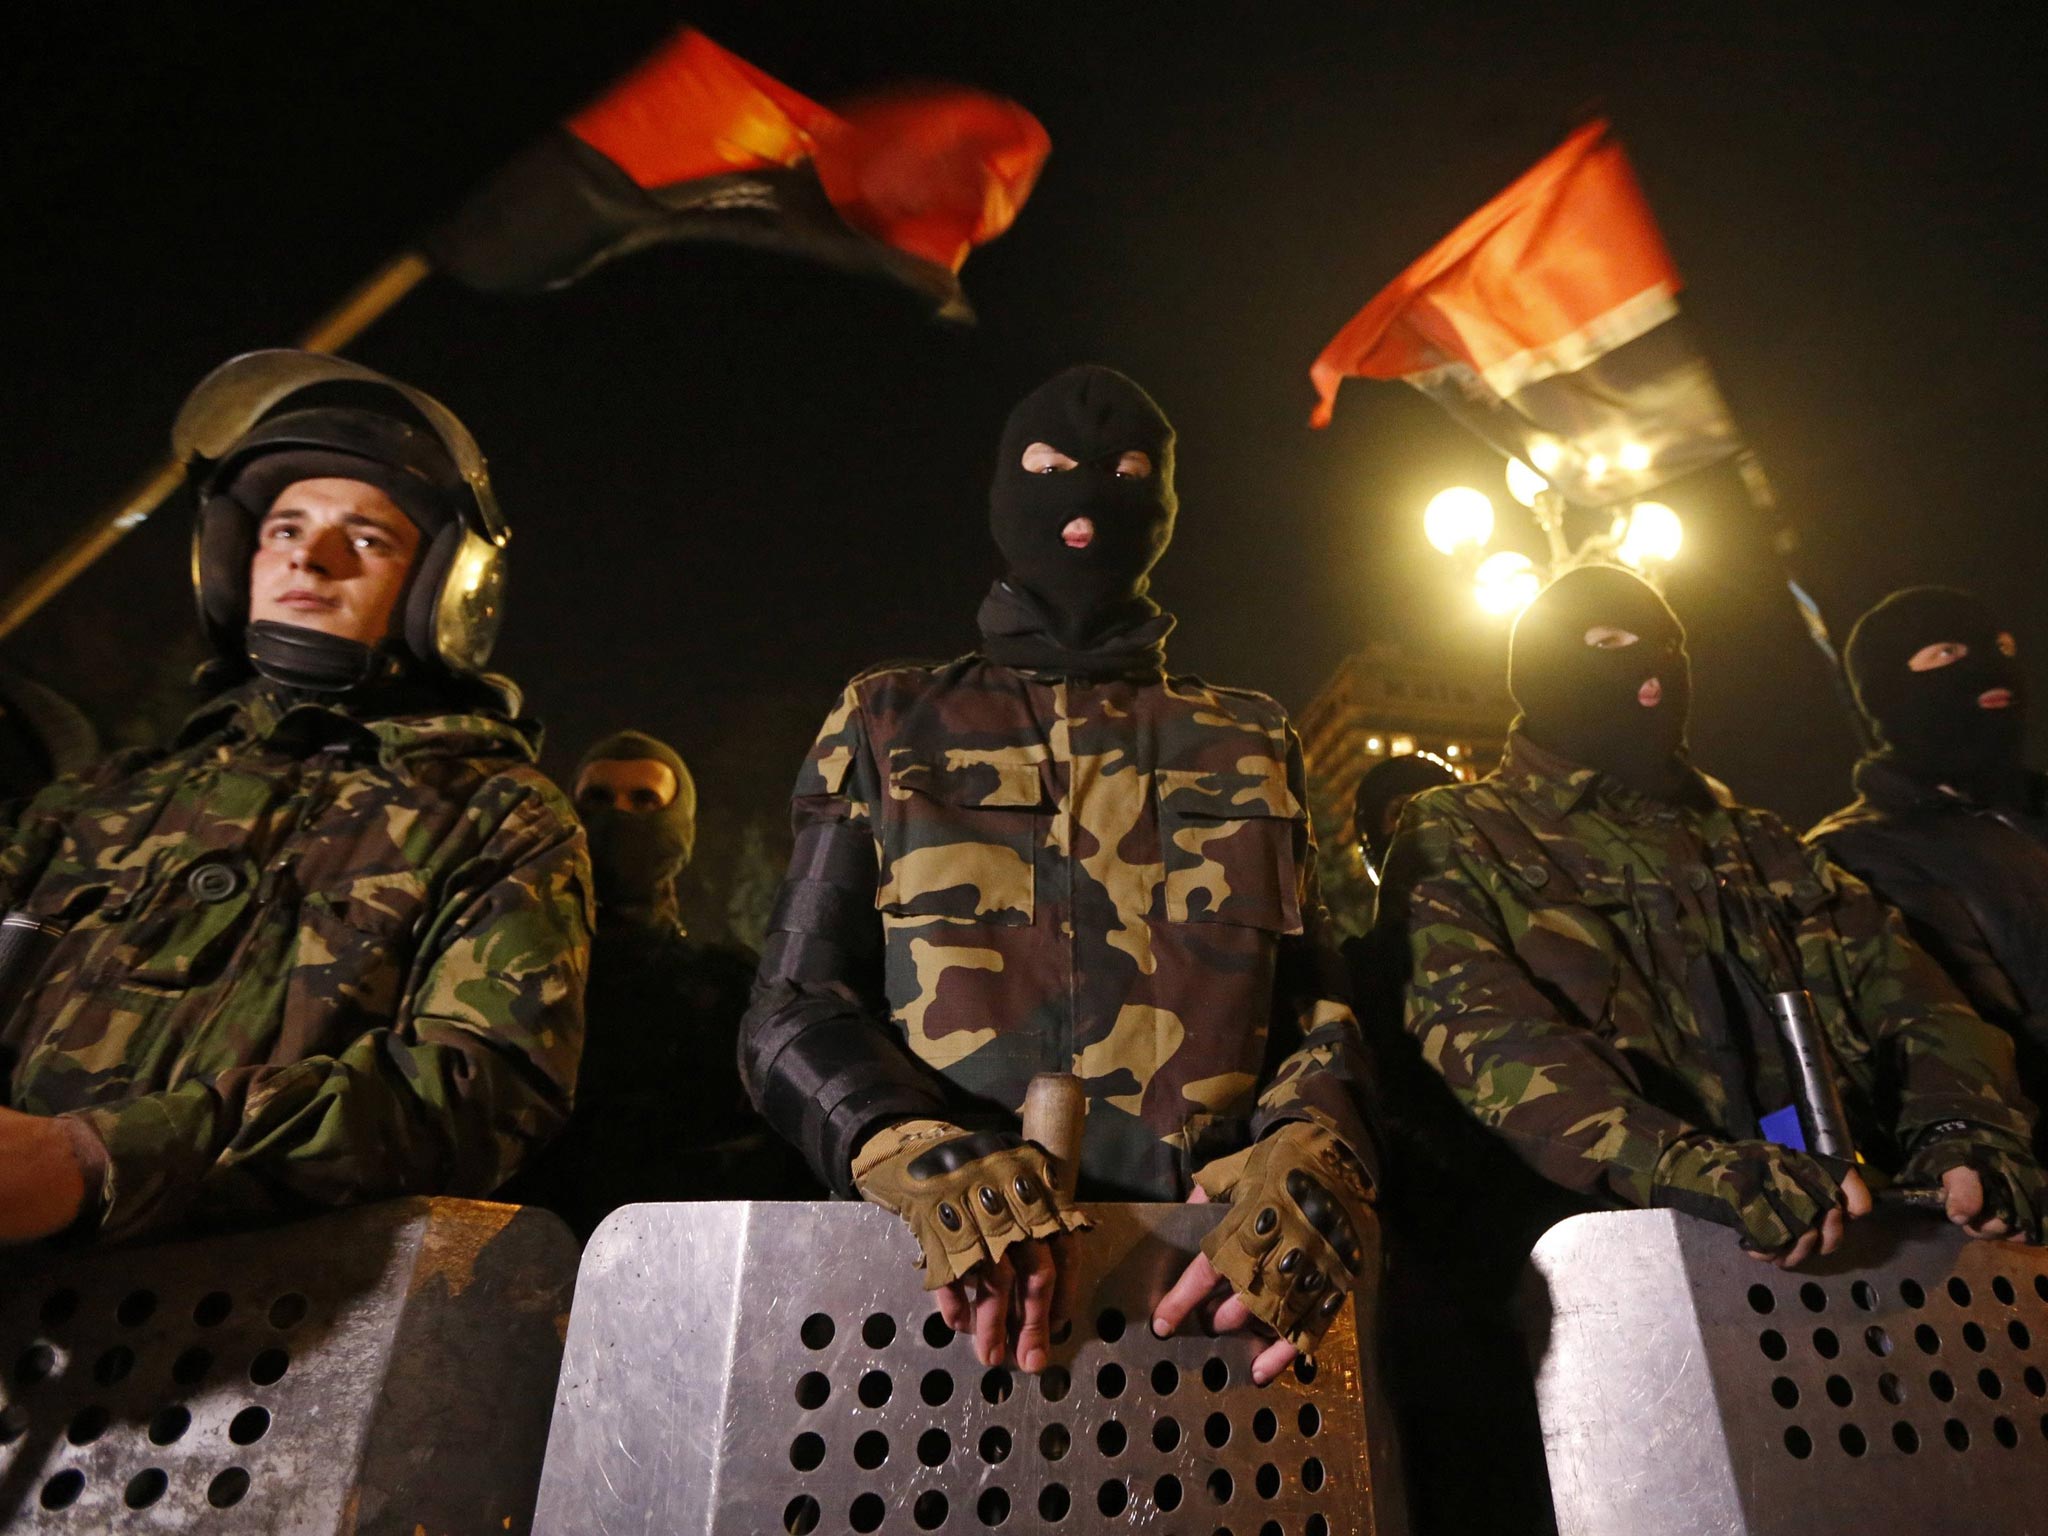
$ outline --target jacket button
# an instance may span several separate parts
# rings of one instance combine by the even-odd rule
[[[1688,868],[1686,876],[1688,884],[1694,892],[1703,892],[1711,882],[1711,876],[1706,867],[1695,865]]]
[[[1519,867],[1517,873],[1524,882],[1533,887],[1540,887],[1547,883],[1548,871],[1542,864],[1532,862]]]
[[[238,872],[228,865],[216,863],[201,864],[191,871],[187,881],[188,891],[195,900],[208,904],[222,902],[235,894],[241,884]]]

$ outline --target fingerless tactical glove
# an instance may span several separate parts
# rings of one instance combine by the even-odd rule
[[[1984,1189],[1984,1203],[1977,1221],[2002,1217],[2015,1234],[2037,1243],[2044,1241],[2044,1211],[2048,1211],[2048,1177],[2021,1142],[2002,1132],[1960,1121],[1948,1121],[1931,1127],[1922,1136],[1900,1174],[1900,1184],[1940,1186],[1942,1175],[1954,1167],[1970,1167],[1978,1173]]]
[[[1364,1257],[1363,1234],[1372,1218],[1366,1177],[1359,1163],[1334,1134],[1313,1122],[1284,1123],[1246,1151],[1210,1163],[1196,1173],[1197,1182],[1214,1198],[1230,1201],[1231,1211],[1205,1238],[1202,1252],[1242,1298],[1254,1317],[1306,1352],[1328,1329],[1360,1276]]]
[[[1823,1160],[1769,1142],[1722,1140],[1700,1136],[1683,1138],[1666,1149],[1652,1174],[1652,1205],[1672,1208],[1736,1229],[1751,1250],[1773,1254],[1787,1250],[1805,1233],[1820,1226],[1828,1212],[1843,1205],[1842,1180]]]
[[[1049,1157],[1038,1145],[1001,1131],[972,1132],[940,1120],[911,1120],[883,1129],[863,1144],[852,1165],[853,1183],[864,1198],[905,1218],[919,1245],[926,1290],[937,1290],[986,1262],[998,1261],[1014,1243],[1085,1229],[1090,1223],[1080,1212],[1061,1206]]]

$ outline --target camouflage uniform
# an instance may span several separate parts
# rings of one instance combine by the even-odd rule
[[[792,811],[799,849],[768,946],[742,1058],[802,1011],[858,1008],[880,1048],[918,1063],[870,1092],[868,1123],[923,1114],[965,1125],[1015,1125],[1030,1078],[1040,1072],[1074,1072],[1088,1094],[1081,1192],[1088,1198],[1185,1199],[1195,1169],[1289,1120],[1311,1120],[1333,1131],[1370,1166],[1371,1152],[1358,1104],[1362,1050],[1335,956],[1325,945],[1299,748],[1283,712],[1270,698],[1189,679],[1093,681],[1009,667],[973,654],[945,665],[889,667],[855,678],[829,716],[799,776]],[[860,871],[841,871],[836,886],[803,878],[819,832],[855,828]],[[849,1188],[844,1153],[810,1149],[818,1174],[840,1190]],[[829,923],[791,919],[806,904],[830,908]],[[752,1084],[773,1121],[778,1085]]]
[[[1701,778],[1696,799],[1683,809],[1638,796],[1610,778],[1552,755],[1516,733],[1497,773],[1477,783],[1427,791],[1407,809],[1391,855],[1381,921],[1405,926],[1410,967],[1405,1023],[1461,1100],[1548,1180],[1615,1205],[1651,1204],[1651,1172],[1676,1138],[1701,1130],[1723,1138],[1755,1138],[1757,1117],[1789,1104],[1793,1093],[1758,995],[1727,997],[1715,975],[1765,978],[1795,965],[1799,975],[1774,983],[1807,988],[1838,1065],[1857,1143],[1878,1166],[1896,1171],[1929,1133],[1952,1135],[1958,1121],[1991,1139],[2024,1147],[2030,1122],[2013,1082],[2010,1041],[1972,1014],[1890,911],[1768,813],[1732,804],[1722,789]],[[1788,936],[1778,959],[1762,941],[1767,924]]]
[[[89,777],[59,781],[30,803],[0,847],[0,904],[63,926],[35,989],[0,1026],[8,1105],[33,1114],[81,1116],[109,1153],[98,1226],[106,1238],[415,1192],[485,1195],[568,1116],[580,1047],[591,906],[583,835],[558,791],[534,768],[535,733],[486,710],[365,719],[258,682],[219,697],[193,716],[169,752],[118,756]]]

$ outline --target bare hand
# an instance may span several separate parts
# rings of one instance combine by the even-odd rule
[[[1245,1301],[1221,1279],[1206,1254],[1198,1253],[1155,1307],[1151,1326],[1155,1337],[1171,1337],[1192,1314],[1200,1313],[1208,1331],[1221,1334],[1246,1331],[1267,1332],[1263,1325],[1255,1325]],[[1252,1368],[1253,1384],[1263,1387],[1280,1374],[1300,1354],[1296,1346],[1287,1340],[1275,1338],[1255,1357]],[[1188,1203],[1208,1203],[1208,1194],[1198,1185],[1189,1196]],[[1227,1293],[1215,1299],[1219,1285]]]
[[[72,1138],[63,1121],[0,1108],[0,1243],[24,1243],[65,1231],[77,1218],[86,1198],[85,1177]]]
[[[983,1264],[935,1293],[940,1316],[956,1333],[971,1334],[977,1358],[985,1368],[1004,1364],[1007,1343],[1014,1340],[1016,1362],[1024,1372],[1037,1374],[1048,1363],[1052,1329],[1065,1320],[1071,1310],[1075,1275],[1068,1237],[1018,1242],[996,1262]]]
[[[1971,1238],[1986,1239],[2007,1238],[2013,1236],[2010,1224],[2002,1217],[1995,1215],[1981,1221],[1977,1220],[1986,1200],[1981,1177],[1977,1170],[1964,1165],[1948,1169],[1942,1176],[1946,1216],[1951,1223],[1961,1226]]]
[[[1847,1221],[1867,1215],[1873,1207],[1872,1197],[1860,1174],[1851,1168],[1842,1181],[1844,1207],[1828,1211],[1820,1227],[1804,1232],[1787,1251],[1774,1255],[1748,1250],[1751,1257],[1768,1262],[1781,1269],[1795,1269],[1818,1253],[1825,1256],[1837,1250],[1845,1234]]]

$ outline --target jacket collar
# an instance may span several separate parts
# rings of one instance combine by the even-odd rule
[[[1888,753],[1880,752],[1860,759],[1852,773],[1852,784],[1859,795],[1878,811],[1892,815],[1926,811],[1986,812],[1993,809],[1961,792],[1934,785],[1917,776]],[[2032,771],[2027,775],[2029,792],[2025,814],[2039,816],[2048,812],[2048,775]]]
[[[1673,814],[1682,811],[1733,807],[1733,797],[1724,786],[1685,763],[1685,793],[1676,805],[1644,796],[1613,777],[1540,746],[1519,729],[1509,735],[1495,779],[1546,818],[1559,821],[1596,805],[1626,820]]]
[[[411,778],[415,758],[504,757],[527,763],[537,761],[543,734],[537,721],[509,716],[519,701],[516,692],[483,691],[459,702],[407,701],[416,707],[387,715],[255,678],[212,698],[186,719],[174,741],[181,748],[215,735],[302,755],[336,746],[375,758],[385,767]]]

